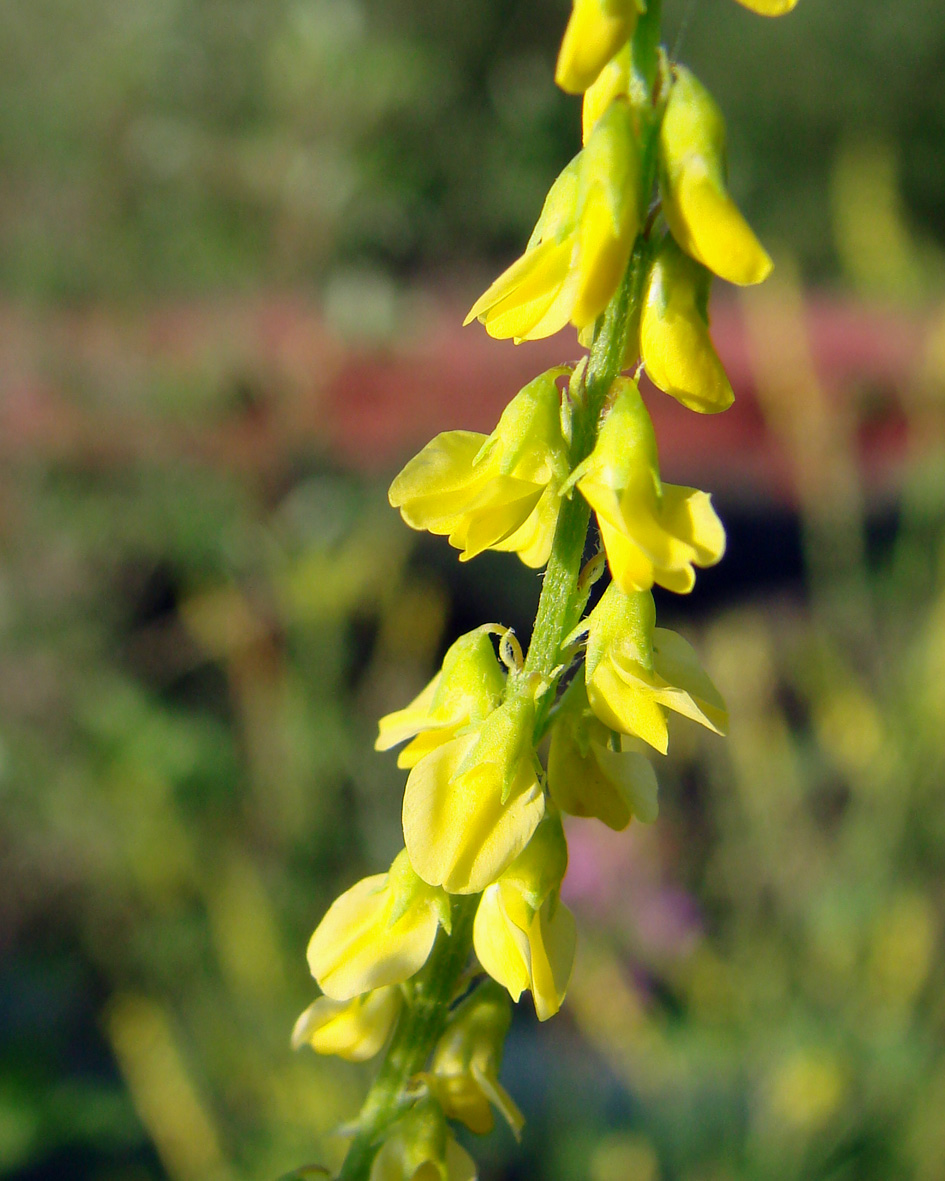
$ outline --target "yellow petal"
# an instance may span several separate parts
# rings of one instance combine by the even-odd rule
[[[292,1036],[293,1049],[308,1043],[317,1053],[336,1055],[351,1061],[365,1061],[377,1054],[387,1039],[400,1010],[402,998],[400,989],[396,986],[388,986],[344,1002],[337,1001],[325,996],[319,998],[303,1012],[296,1023]]]
[[[446,1181],[477,1181],[478,1175],[477,1167],[473,1159],[451,1135],[447,1143],[445,1152],[446,1174]]]
[[[774,264],[728,193],[721,188],[702,160],[693,159],[684,169],[675,187],[673,199],[664,209],[666,219],[674,236],[684,250],[722,278],[734,284],[751,285],[761,283],[770,273]]]
[[[523,563],[531,568],[540,568],[548,562],[560,508],[561,496],[558,486],[549,484],[531,513],[518,529],[504,540],[495,544],[493,548],[499,551],[516,552]]]
[[[598,745],[589,743],[587,752],[582,754],[565,721],[559,716],[552,730],[548,764],[548,785],[550,794],[557,807],[567,814],[584,818],[595,817],[617,832],[629,825],[633,813],[624,786],[625,776],[620,768],[615,776],[606,760],[598,758]]]
[[[502,771],[493,763],[482,763],[460,774],[459,767],[475,747],[479,737],[473,732],[440,747],[418,763],[410,772],[404,794],[403,827],[411,862],[422,879],[432,885],[441,885],[450,893],[478,893],[492,882],[526,845],[544,813],[544,797],[531,759],[523,759],[514,771],[506,801],[502,802]]]
[[[656,672],[668,686],[674,687],[672,698],[666,692],[661,699],[668,707],[720,734],[727,733],[728,715],[723,699],[701,665],[692,646],[676,633],[668,629],[656,628],[654,632],[654,660]]]
[[[485,435],[467,431],[450,431],[439,434],[414,457],[395,478],[389,490],[389,500],[392,506],[400,509],[404,521],[413,528],[444,534],[450,533],[469,500],[485,477],[473,469],[473,462],[486,439]]]
[[[505,911],[498,885],[493,883],[483,892],[474,921],[474,950],[481,965],[490,976],[507,989],[514,1001],[518,1001],[523,991],[530,986],[528,936],[509,919]]]
[[[380,719],[378,736],[375,742],[375,750],[385,751],[416,735],[429,724],[428,716],[441,675],[437,674],[411,703],[403,709],[386,715]]]
[[[491,303],[478,317],[490,335],[498,339],[514,338],[518,340],[541,339],[554,334],[569,322],[571,302],[563,288],[568,278],[575,241],[569,238],[561,242],[545,241],[523,255],[513,288],[499,300]]]
[[[419,901],[391,924],[389,920],[396,900],[388,886],[388,875],[382,874],[363,879],[333,903],[312,936],[307,951],[308,962],[313,975],[324,993],[335,1000],[348,1000],[364,992],[406,980],[423,966],[432,947],[439,921],[438,913],[432,904]]]
[[[602,661],[587,682],[588,699],[595,715],[610,729],[638,737],[663,754],[668,750],[668,732],[665,715],[659,703],[652,693],[641,690],[639,685],[632,685],[616,671],[611,661]]]
[[[573,915],[563,903],[558,902],[553,911],[549,902],[536,914],[528,933],[531,967],[531,989],[539,1021],[545,1021],[558,1012],[564,999],[573,967],[576,942],[576,927]]]
[[[544,490],[541,486],[507,476],[496,476],[489,480],[478,496],[470,502],[461,519],[450,534],[450,544],[461,550],[460,561],[467,561],[489,548],[497,548],[524,525],[537,505]]]

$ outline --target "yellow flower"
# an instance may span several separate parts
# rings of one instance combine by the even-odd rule
[[[374,1159],[368,1181],[476,1181],[477,1171],[474,1161],[457,1142],[447,1127],[442,1111],[433,1099],[420,1099],[393,1127]]]
[[[528,699],[515,699],[498,708],[480,726],[434,749],[413,767],[407,781],[403,805],[403,825],[406,845],[413,866],[425,881],[453,893],[478,893],[494,880],[526,845],[544,813],[544,803],[532,741],[535,703]]]
[[[640,738],[665,755],[668,747],[667,710],[674,711],[720,734],[725,732],[728,720],[724,702],[688,643],[672,631],[655,627],[655,610],[651,593],[624,594],[612,583],[586,621],[588,632],[585,671],[588,698],[591,708],[603,724],[613,730]]]
[[[596,817],[615,831],[625,829],[633,816],[647,823],[655,820],[658,812],[656,778],[649,760],[639,751],[621,749],[622,739],[600,721],[590,708],[584,678],[579,676],[573,680],[564,697],[552,728],[548,765],[548,787],[552,800],[563,812],[580,817]]]
[[[557,519],[561,484],[568,473],[567,448],[560,426],[560,393],[555,382],[568,368],[560,366],[541,375],[520,391],[507,407],[490,437],[467,431],[449,431],[436,436],[394,479],[388,497],[410,527],[448,536],[451,544],[462,551],[460,559],[466,561],[487,549],[518,553],[524,564],[537,568],[547,561]]]
[[[476,1134],[486,1134],[493,1129],[493,1104],[507,1121],[518,1139],[525,1120],[514,1101],[498,1081],[503,1044],[512,1017],[508,995],[500,986],[487,980],[459,1005],[450,1018],[450,1024],[435,1048],[429,1073],[422,1076],[441,1105],[446,1116],[460,1121]]]
[[[581,94],[590,87],[601,71],[614,56],[632,37],[638,18],[637,0],[573,0],[573,8],[562,42],[556,68],[555,81],[566,93]]]
[[[464,323],[478,317],[492,337],[520,340],[548,337],[570,322],[580,330],[593,323],[604,310],[623,278],[641,222],[640,163],[639,144],[632,112],[627,101],[614,101],[596,124],[585,147],[560,174],[549,193],[524,254],[505,271],[475,303]]]
[[[665,235],[648,275],[640,326],[640,350],[647,374],[656,386],[691,409],[704,413],[724,411],[734,400],[733,391],[709,336],[707,307],[710,279],[708,271],[681,251],[671,236]]]
[[[796,6],[798,0],[738,0],[743,6],[761,15],[774,17],[786,14]]]
[[[505,688],[505,676],[495,656],[491,636],[504,630],[497,625],[486,624],[460,637],[447,651],[440,670],[424,689],[406,708],[381,717],[375,750],[387,750],[410,738],[412,742],[398,755],[397,766],[410,769],[427,753],[455,737],[460,730],[481,723],[500,703]]]
[[[573,965],[576,936],[574,917],[557,895],[567,862],[567,850],[559,818],[550,816],[539,828],[532,841],[498,880],[483,892],[474,922],[474,948],[482,967],[518,1001],[523,990],[531,990],[539,1020],[544,1021],[561,1009]]]
[[[296,1049],[307,1043],[318,1053],[336,1055],[350,1061],[365,1061],[377,1054],[386,1041],[400,1011],[403,998],[399,986],[386,986],[346,1001],[338,1001],[326,996],[318,997],[300,1016],[292,1032],[292,1046]]]
[[[708,91],[686,68],[676,66],[676,79],[670,92],[660,131],[660,183],[664,217],[677,242],[689,255],[729,282],[744,285],[760,283],[771,272],[772,262],[730,197],[725,184],[725,129],[722,115]]]
[[[347,1001],[365,992],[405,981],[421,968],[430,954],[439,924],[449,930],[450,918],[449,899],[443,892],[424,883],[412,869],[406,851],[399,853],[387,874],[374,875],[358,882],[333,903],[312,936],[306,953],[311,971],[325,995],[337,1001]]]
[[[626,592],[650,589],[655,583],[677,593],[689,593],[695,582],[694,564],[703,567],[717,564],[725,550],[725,534],[707,493],[660,482],[653,426],[634,381],[620,377],[614,384],[618,397],[602,426],[593,452],[570,477],[595,511],[613,579]]]

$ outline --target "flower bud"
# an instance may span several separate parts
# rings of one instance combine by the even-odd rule
[[[459,730],[482,722],[500,703],[505,688],[505,675],[496,658],[491,636],[502,630],[498,625],[486,624],[460,637],[446,652],[441,669],[425,688],[407,707],[381,718],[375,750],[387,750],[409,738],[413,739],[398,757],[397,765],[402,768],[411,768],[427,753],[455,737]]]
[[[504,1042],[511,1020],[511,1009],[508,995],[498,984],[488,979],[460,1004],[451,1016],[450,1023],[434,1050],[430,1072],[422,1076],[441,1105],[446,1116],[461,1121],[476,1134],[487,1134],[493,1126],[492,1106],[496,1106],[518,1138],[525,1120],[515,1103],[497,1080]]]
[[[588,632],[585,671],[588,701],[596,717],[609,729],[640,738],[665,755],[668,748],[667,709],[678,713],[719,734],[726,732],[728,717],[722,697],[701,667],[691,646],[673,631],[655,627],[655,610],[650,593],[625,594],[613,583],[587,620]]]
[[[558,514],[561,484],[567,474],[567,448],[560,427],[560,394],[555,382],[568,368],[560,366],[541,375],[519,392],[504,412],[494,432],[489,437],[470,431],[447,431],[435,437],[394,479],[388,497],[410,527],[448,536],[451,544],[462,551],[460,559],[466,561],[487,549],[518,553],[524,563],[535,568],[547,562]]]
[[[534,703],[529,699],[515,699],[498,708],[477,728],[435,749],[415,765],[409,775],[404,795],[403,823],[406,845],[417,872],[432,885],[441,885],[451,893],[478,893],[497,877],[528,843],[544,812],[544,803],[532,741]]]
[[[552,800],[563,812],[580,817],[596,817],[612,829],[619,831],[627,827],[634,815],[645,823],[655,821],[658,811],[656,778],[649,760],[641,752],[612,747],[614,733],[598,719],[589,706],[584,678],[579,676],[573,680],[566,693],[552,728],[548,765],[548,786]]]
[[[387,874],[374,875],[358,882],[333,903],[312,936],[306,953],[311,971],[325,995],[335,1000],[345,1001],[372,990],[405,981],[421,968],[430,954],[439,924],[449,929],[451,904],[443,891],[424,883],[411,867],[406,851],[399,853]]]
[[[772,262],[730,197],[725,184],[725,129],[722,115],[709,93],[689,70],[678,65],[660,129],[660,182],[664,216],[676,240],[685,252],[727,281],[742,285],[758,284],[771,272]]]
[[[402,996],[399,986],[386,986],[345,1001],[338,1001],[326,996],[319,997],[298,1018],[292,1034],[292,1046],[296,1049],[306,1043],[318,1053],[335,1055],[350,1061],[365,1061],[377,1054],[386,1041],[400,1011]]]
[[[647,278],[640,327],[640,349],[647,374],[657,387],[691,409],[704,413],[725,411],[734,399],[733,391],[709,336],[707,310],[710,275],[706,269],[683,253],[670,235],[665,235]]]
[[[563,39],[556,67],[555,82],[568,93],[579,94],[587,90],[610,60],[632,37],[639,16],[636,0],[573,0],[573,8]]]
[[[616,399],[601,428],[592,454],[572,473],[571,479],[594,509],[614,581],[626,592],[649,589],[656,583],[676,593],[689,593],[695,582],[694,566],[711,566],[719,561],[725,549],[725,533],[706,493],[694,489],[665,484],[660,480],[653,427],[634,380],[619,377],[615,383]]]
[[[476,1181],[477,1173],[475,1164],[449,1131],[442,1110],[434,1100],[428,1098],[420,1100],[394,1125],[374,1159],[368,1181]]]

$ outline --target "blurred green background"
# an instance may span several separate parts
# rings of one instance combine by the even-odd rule
[[[327,374],[397,354],[405,334],[421,352],[429,302],[463,303],[520,249],[551,179],[578,146],[579,104],[554,91],[551,69],[568,6],[493,0],[84,0],[4,0],[0,19],[0,1174],[24,1181],[266,1181],[306,1161],[336,1162],[343,1147],[330,1131],[354,1113],[370,1070],[288,1051],[291,1023],[314,996],[303,949],[330,899],[397,851],[402,775],[372,748],[375,719],[416,693],[456,631],[496,618],[527,630],[538,582],[511,559],[485,556],[461,571],[445,544],[412,536],[385,505],[391,459],[362,456],[356,473],[320,434]],[[790,19],[764,22],[727,0],[666,0],[667,40],[714,91],[729,121],[732,190],[782,263],[772,285],[741,303],[731,348],[748,359],[742,394],[785,482],[762,467],[714,490],[731,529],[732,564],[705,575],[691,601],[660,600],[663,619],[693,637],[732,709],[732,734],[724,744],[680,727],[661,777],[661,820],[620,835],[575,823],[567,891],[583,936],[566,1011],[540,1031],[525,1003],[510,1036],[504,1079],[530,1119],[521,1149],[501,1130],[473,1147],[485,1181],[874,1181],[945,1178],[945,267],[945,26],[937,0],[803,0]],[[827,323],[833,356],[860,349],[810,293],[815,288],[855,314],[868,303],[877,341],[908,339],[895,375],[828,364],[811,339]]]

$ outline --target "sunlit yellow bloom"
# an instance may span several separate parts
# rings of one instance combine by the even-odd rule
[[[614,101],[596,124],[585,147],[560,174],[549,193],[524,254],[505,271],[475,303],[464,323],[478,317],[492,337],[536,340],[553,334],[570,322],[579,330],[593,323],[604,310],[623,278],[641,221],[640,166],[639,145],[632,112],[627,101]]]
[[[558,817],[548,817],[535,833],[534,839],[499,879],[483,892],[474,923],[474,948],[482,967],[518,1001],[523,990],[531,990],[539,1020],[546,1020],[558,1011],[564,998],[573,965],[576,936],[574,917],[557,895],[567,864],[567,847]]]
[[[585,672],[589,704],[602,723],[610,729],[638,737],[662,753],[666,753],[668,742],[666,710],[671,710],[721,734],[726,731],[728,718],[723,699],[700,665],[691,645],[669,629],[655,628],[655,610],[651,593],[624,594],[612,583],[586,621],[588,631]]]
[[[402,1002],[402,995],[399,986],[386,986],[346,1001],[338,1001],[326,996],[319,997],[299,1017],[292,1032],[292,1046],[296,1049],[307,1043],[319,1054],[336,1055],[351,1061],[364,1061],[374,1056],[382,1048],[399,1014]]]
[[[449,900],[443,892],[424,883],[412,869],[405,850],[393,862],[388,872],[363,879],[334,901],[311,938],[307,952],[310,970],[326,996],[342,1002],[372,990],[407,980],[426,962],[439,925],[450,926]]]
[[[567,474],[567,448],[560,427],[560,393],[555,382],[568,368],[560,366],[539,376],[516,395],[503,413],[495,430],[488,437],[471,431],[442,432],[405,466],[390,486],[389,500],[410,527],[448,536],[451,544],[462,551],[460,560],[467,560],[487,549],[516,552],[527,566],[539,567],[547,561],[558,513],[560,486]]]
[[[413,739],[398,757],[397,765],[402,768],[412,768],[425,754],[455,737],[459,730],[482,722],[500,704],[505,684],[505,676],[496,658],[491,636],[504,630],[497,625],[486,624],[460,637],[445,654],[441,669],[425,688],[407,707],[381,718],[375,750],[387,750],[408,739]]]
[[[738,0],[743,6],[761,15],[773,17],[783,15],[791,11],[797,5],[797,0]]]
[[[676,66],[676,79],[671,89],[660,131],[660,185],[665,219],[678,243],[689,255],[726,280],[741,285],[760,283],[771,271],[772,262],[729,195],[725,179],[725,130],[723,116],[709,93],[687,68]]]
[[[394,1125],[374,1159],[368,1181],[476,1181],[477,1173],[474,1161],[456,1141],[446,1124],[442,1111],[434,1100],[427,1098],[419,1101]]]
[[[640,350],[647,374],[656,386],[691,409],[705,413],[724,411],[735,400],[732,388],[709,336],[707,310],[710,276],[706,269],[683,253],[670,235],[665,235],[648,275],[640,326]]]
[[[658,812],[656,777],[649,760],[639,751],[621,749],[621,737],[599,720],[589,706],[584,678],[577,676],[568,688],[552,728],[548,765],[548,787],[552,800],[563,812],[580,817],[595,817],[614,830],[623,830],[634,816],[648,823],[655,820]]]
[[[558,85],[568,93],[579,94],[587,90],[610,60],[632,37],[639,16],[636,0],[573,0],[573,8],[562,42],[556,68],[555,79]]]
[[[691,591],[695,580],[694,565],[705,567],[718,563],[725,549],[725,533],[707,493],[660,482],[653,427],[635,382],[620,377],[615,383],[617,399],[602,426],[593,452],[575,471],[571,478],[595,511],[613,579],[625,591],[648,590],[656,583],[679,594]]]
[[[494,880],[526,845],[544,813],[544,803],[532,741],[534,706],[529,699],[515,699],[498,708],[480,726],[436,748],[413,767],[408,778],[403,803],[403,826],[407,849],[414,868],[426,882],[443,887],[451,893],[478,893]]]
[[[524,1124],[524,1118],[514,1101],[497,1080],[504,1040],[512,1018],[508,994],[494,982],[486,981],[461,1003],[451,1016],[449,1025],[434,1051],[429,1073],[423,1076],[448,1118],[459,1120],[476,1134],[487,1134],[494,1125],[492,1105],[498,1109],[518,1137]]]

